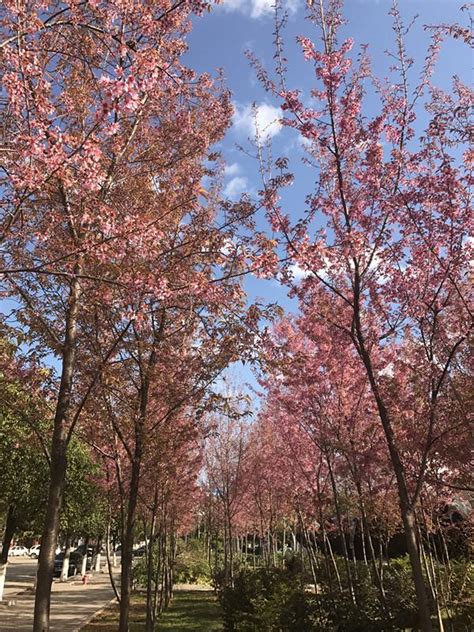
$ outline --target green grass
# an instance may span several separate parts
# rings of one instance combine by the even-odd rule
[[[160,617],[157,627],[157,632],[221,632],[223,628],[220,607],[212,591],[194,590],[175,591],[173,601],[168,610]],[[80,631],[82,632],[116,632],[118,619],[118,606],[113,606],[108,608]],[[132,595],[129,620],[130,626],[130,632],[143,632],[145,625],[145,599],[143,595]]]
[[[221,613],[219,605],[212,591],[194,591],[190,590],[176,592],[171,606],[165,614],[161,617],[157,628],[157,632],[219,632],[223,629],[222,624]]]

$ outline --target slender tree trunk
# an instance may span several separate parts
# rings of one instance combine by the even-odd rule
[[[423,575],[416,533],[416,522],[413,510],[409,507],[402,507],[402,515],[407,545],[408,550],[411,563],[419,611],[421,629],[425,632],[432,632],[432,628],[430,610],[425,582]]]
[[[225,585],[228,586],[229,584],[229,574],[228,551],[228,525],[227,518],[225,515],[224,520],[224,543],[223,541],[224,549],[224,575]]]
[[[228,536],[229,558],[229,578],[230,586],[234,587],[233,586],[234,580],[234,559],[232,542],[233,538],[232,531],[232,520],[230,512],[230,508],[229,507],[227,512],[228,526]]]
[[[132,578],[133,546],[134,528],[135,524],[139,485],[141,461],[141,443],[136,447],[135,456],[133,461],[128,503],[126,524],[122,546],[121,573],[120,598],[120,614],[118,632],[128,632],[129,626],[128,622],[129,618],[130,599]]]
[[[430,590],[431,596],[435,606],[437,619],[438,621],[439,632],[444,632],[444,627],[439,602],[439,597],[436,584],[436,575],[430,550],[426,551],[423,540],[423,537],[419,524],[418,529],[419,545],[424,568]]]
[[[2,548],[0,556],[0,603],[3,599],[4,587],[5,585],[8,562],[8,554],[16,527],[15,510],[14,506],[11,503],[8,508],[4,533],[2,543]]]
[[[351,595],[351,599],[354,604],[356,603],[355,594],[349,562],[349,558],[345,534],[343,527],[342,518],[338,498],[336,484],[332,468],[331,460],[327,454],[326,459],[328,467],[333,495],[340,536],[342,541],[343,554],[344,558],[344,562],[350,595]]]
[[[67,532],[65,543],[65,549],[62,568],[61,570],[60,581],[63,582],[67,581],[69,573],[69,568],[71,548],[71,535]]]
[[[89,542],[89,536],[86,536],[84,542],[84,555],[82,560],[81,569],[81,576],[85,576],[87,569],[88,548]]]
[[[155,537],[156,517],[158,493],[156,488],[154,499],[148,546],[147,572],[146,601],[146,621],[145,628],[146,632],[154,632],[154,602],[153,598],[154,594],[153,586],[154,572],[154,553],[153,549]]]
[[[102,536],[99,536],[97,540],[96,551],[94,569],[95,572],[100,572],[101,568],[101,556],[102,540]]]
[[[298,513],[302,532],[304,539],[306,543],[306,547],[308,552],[308,558],[310,566],[311,575],[313,580],[315,593],[317,593],[317,585],[318,585],[315,567],[315,562],[314,553],[312,548],[312,544],[310,540],[306,526],[304,522],[302,514],[299,508]]]
[[[419,548],[417,543],[415,514],[408,492],[404,468],[397,445],[389,413],[379,389],[369,353],[367,349],[362,329],[358,307],[358,296],[359,290],[358,279],[356,279],[354,320],[356,332],[357,350],[364,364],[386,439],[392,465],[396,479],[402,521],[412,570],[412,574],[416,593],[420,625],[422,632],[432,632],[431,613],[425,581],[423,575]]]
[[[69,299],[69,306],[66,318],[66,329],[62,357],[62,372],[54,420],[50,467],[50,482],[44,527],[42,534],[37,576],[37,583],[35,600],[33,632],[48,632],[49,628],[51,589],[54,569],[54,561],[60,523],[59,522],[64,492],[67,464],[67,451],[68,443],[67,420],[71,399],[74,371],[76,360],[77,326],[78,313],[81,290],[78,275],[82,272],[79,263],[74,270],[76,275],[72,281]]]
[[[163,539],[162,530],[162,525],[160,525],[157,538],[158,546],[156,567],[154,573],[153,605],[153,625],[155,625],[158,613],[158,596],[160,588],[161,560],[162,562],[162,543]]]
[[[35,601],[34,632],[48,632],[49,626],[51,587],[53,576],[55,554],[59,529],[59,521],[64,489],[66,470],[66,437],[65,428],[61,427],[55,434],[57,440],[53,437],[53,452],[51,460],[51,479],[46,514],[45,524],[41,539],[41,544],[37,576],[37,583]]]
[[[297,551],[297,540],[295,530],[295,528],[292,528],[291,530],[292,544],[293,553],[296,553]],[[295,525],[292,526],[295,527]]]
[[[253,568],[255,571],[256,567],[256,536],[255,531],[252,535],[252,560]]]
[[[112,562],[110,552],[111,545],[110,530],[110,521],[107,525],[106,538],[106,558],[109,577],[112,588],[116,599],[119,604],[120,602],[120,597],[115,580],[114,576],[113,571],[114,564]]]
[[[438,520],[437,523],[437,528],[439,536],[440,536],[443,549],[442,550],[442,560],[444,565],[445,579],[446,577],[445,586],[445,600],[448,605],[447,607],[448,615],[451,619],[451,612],[453,601],[453,597],[451,588],[452,570],[450,558],[445,536],[443,528]]]
[[[163,532],[162,559],[161,581],[160,594],[160,599],[159,612],[162,612],[166,606],[166,589],[167,561],[168,543],[168,539],[167,526],[165,521]]]
[[[121,586],[120,603],[120,612],[118,632],[128,632],[129,627],[128,622],[129,616],[132,573],[132,555],[134,530],[140,480],[141,464],[144,447],[144,436],[147,413],[150,382],[150,373],[156,362],[156,344],[158,340],[156,337],[148,359],[147,366],[142,369],[142,377],[138,397],[138,417],[135,421],[135,448],[131,470],[131,478],[129,491],[125,531],[122,546]],[[164,317],[160,326],[160,336],[164,325]]]
[[[338,567],[333,552],[331,543],[326,533],[325,534],[326,541],[332,562],[335,572],[338,584],[340,594],[341,593],[343,592],[342,587],[341,579]]]
[[[371,566],[375,580],[379,593],[379,599],[384,613],[388,618],[390,614],[387,604],[385,592],[381,576],[377,567],[376,560],[376,556],[371,535],[366,513],[365,508],[360,480],[356,480],[356,487],[358,495],[360,513],[361,515],[363,534],[362,536],[364,545],[364,553],[365,563],[367,563],[365,556],[365,544],[364,540],[366,535],[371,559]]]
[[[322,504],[319,497],[321,492],[318,489],[318,509],[320,525],[322,533],[323,543],[322,545],[329,585],[330,592],[333,593],[334,592],[333,585],[333,581],[331,569],[330,557],[329,553],[328,540],[325,527],[323,511],[322,510]],[[339,580],[339,587],[341,591],[340,579]],[[337,573],[337,566],[336,571]]]
[[[316,535],[316,532],[313,528],[310,533],[311,537],[314,547],[314,554],[315,567],[318,572],[320,567],[318,558],[319,554],[319,548]]]

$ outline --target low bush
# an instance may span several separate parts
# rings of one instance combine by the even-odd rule
[[[246,569],[240,571],[235,578],[233,587],[224,587],[219,591],[220,599],[224,614],[225,630],[229,632],[269,632],[275,630],[287,629],[303,631],[313,629],[308,626],[308,617],[306,611],[306,603],[297,576],[290,572],[279,569],[264,569],[250,570]]]
[[[302,576],[297,564],[284,569],[243,569],[235,575],[233,587],[220,586],[219,593],[224,614],[225,632],[394,632],[407,629],[417,629],[417,611],[409,561],[406,557],[393,560],[383,567],[384,607],[369,566],[360,563],[352,565],[354,597],[350,593],[342,559],[337,561],[342,587],[340,592],[336,577],[325,577],[322,564],[318,576],[318,595],[311,591],[311,587],[305,588],[306,577]],[[469,584],[472,580],[467,563],[458,566],[454,563],[451,568],[451,590],[457,586],[459,591],[456,608],[443,612],[446,630],[464,632],[474,629],[472,604],[469,600]]]
[[[202,584],[211,584],[211,570],[208,562],[207,551],[204,542],[196,539],[191,539],[186,542],[179,541],[178,550],[174,571],[175,583]]]

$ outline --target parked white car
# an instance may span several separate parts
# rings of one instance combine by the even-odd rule
[[[9,549],[9,551],[8,555],[11,556],[27,556],[28,554],[28,550],[27,548],[23,546],[15,545]]]
[[[36,559],[39,557],[40,549],[40,544],[36,544],[29,549],[29,556],[35,559]]]

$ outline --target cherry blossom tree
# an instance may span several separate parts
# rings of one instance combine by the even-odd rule
[[[192,410],[205,406],[215,380],[230,363],[249,351],[253,340],[252,327],[258,314],[252,306],[245,313],[240,280],[231,278],[215,287],[213,266],[207,266],[207,285],[203,284],[204,275],[203,266],[198,266],[188,249],[163,264],[160,275],[163,282],[170,282],[170,291],[157,297],[151,297],[145,292],[138,296],[139,306],[130,305],[139,316],[116,349],[113,360],[103,370],[98,386],[86,407],[89,423],[89,440],[102,455],[107,455],[115,461],[114,476],[120,495],[122,531],[121,589],[120,603],[122,630],[128,625],[128,607],[131,585],[133,539],[143,485],[148,480],[155,481],[156,494],[164,483],[153,464],[155,459],[165,459],[171,467],[172,460],[164,449],[178,420],[186,420],[189,432],[195,432],[200,423],[194,421]],[[120,322],[121,314],[107,307],[97,318],[107,329],[114,329],[114,322]],[[89,345],[100,363],[107,346],[101,347],[101,340],[92,329]],[[206,225],[202,222],[200,230],[195,226],[192,230],[202,237]],[[159,271],[158,260],[153,270]],[[172,283],[179,287],[173,292]],[[219,248],[216,256],[221,257]]]
[[[228,392],[223,395],[223,401],[220,413],[210,420],[212,431],[206,443],[205,452],[205,471],[209,496],[215,501],[223,536],[224,556],[223,565],[225,585],[233,585],[234,563],[234,540],[240,512],[241,514],[246,491],[246,484],[248,479],[246,475],[247,459],[249,445],[248,430],[245,424],[245,416],[249,414],[241,394]]]
[[[200,181],[205,172],[203,161],[211,144],[220,138],[232,114],[227,94],[206,76],[198,77],[181,63],[190,12],[202,12],[204,3],[161,2],[150,4],[129,2],[45,3],[3,3],[0,16],[0,60],[5,96],[2,102],[2,242],[0,258],[4,292],[18,303],[15,318],[31,331],[34,341],[56,356],[61,367],[51,452],[51,485],[39,564],[35,614],[35,630],[48,630],[51,577],[67,463],[67,446],[88,397],[97,385],[102,371],[139,315],[136,297],[145,287],[157,297],[168,291],[149,265],[169,261],[170,253],[177,249],[196,266],[205,244],[193,253],[195,222],[206,221],[206,210],[195,216],[192,212],[202,192]],[[116,305],[123,313],[117,329],[100,334],[107,348],[95,368],[88,361],[89,348],[82,344],[101,305]],[[198,273],[191,282],[198,289],[200,281]],[[186,280],[181,278],[185,285],[173,290],[185,292]],[[219,293],[217,278],[212,287]]]
[[[473,245],[468,239],[472,218],[469,190],[472,156],[464,123],[472,91],[455,76],[450,93],[432,84],[431,77],[443,36],[447,33],[468,40],[465,28],[434,28],[421,79],[411,86],[412,65],[403,42],[404,28],[396,4],[392,10],[395,36],[392,75],[388,82],[372,77],[366,47],[351,55],[353,40],[337,41],[343,19],[340,0],[321,1],[310,6],[309,15],[321,37],[319,46],[306,37],[298,38],[306,61],[311,65],[316,84],[311,93],[314,105],[308,108],[299,91],[289,88],[279,20],[277,16],[276,43],[277,75],[274,80],[257,63],[259,74],[266,87],[281,101],[285,124],[303,137],[309,163],[317,168],[314,190],[309,193],[306,217],[294,224],[279,204],[278,189],[292,181],[284,158],[276,160],[276,174],[266,176],[262,193],[272,227],[279,234],[290,261],[301,269],[306,277],[294,290],[303,312],[326,327],[335,341],[352,344],[366,377],[384,435],[397,485],[401,515],[411,561],[422,630],[432,630],[430,612],[417,539],[415,511],[442,427],[442,403],[452,381],[452,376],[472,330],[472,309],[469,302],[469,262]],[[363,112],[369,85],[379,100],[379,114],[371,117]],[[403,446],[411,428],[416,438],[416,457],[405,456]],[[291,282],[291,265],[286,266],[286,278]],[[316,221],[323,227],[315,230]]]

